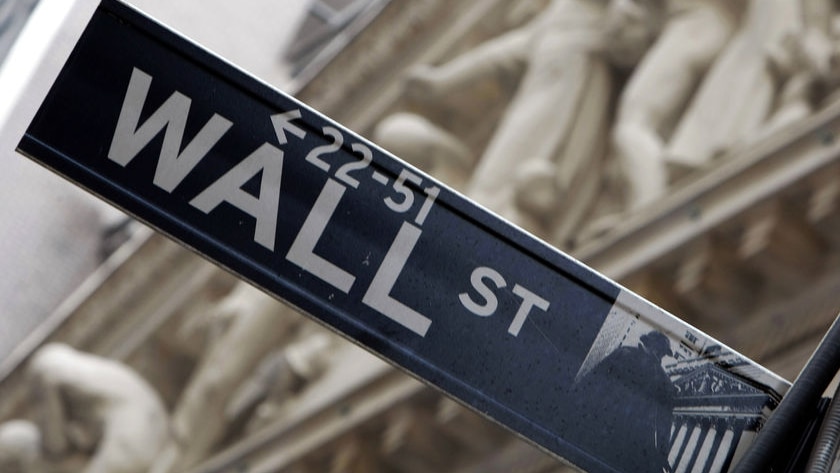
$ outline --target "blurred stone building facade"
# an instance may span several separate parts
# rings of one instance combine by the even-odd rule
[[[5,57],[36,3],[36,0],[24,1],[15,1],[7,0],[0,3],[0,61]]]
[[[318,2],[314,16],[349,9],[324,35],[301,35],[308,43],[289,93],[516,223],[791,381],[840,309],[840,105],[835,98],[840,31],[834,31],[832,3],[807,0],[676,0],[631,2],[591,0],[390,0],[358,5],[354,2]],[[508,472],[556,473],[574,470],[344,340],[339,340],[287,307],[243,286],[232,276],[156,233],[140,227],[40,330],[0,365],[0,420],[38,418],[30,394],[32,357],[45,345],[56,341],[102,358],[121,361],[154,389],[171,419],[171,438],[156,456],[151,472]],[[686,409],[675,411],[670,460],[673,471],[704,471],[732,460],[713,454],[756,430],[747,418],[737,432],[719,427],[720,416],[738,415],[716,409],[714,396],[752,396],[706,363],[700,370],[688,359],[677,359],[665,369],[682,391]],[[83,463],[90,452],[78,451],[72,460]]]

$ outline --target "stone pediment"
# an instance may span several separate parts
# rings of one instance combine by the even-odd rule
[[[678,392],[677,397],[682,398],[727,396],[742,396],[766,395],[758,389],[714,364],[709,363],[699,367],[691,372],[680,377],[673,382]]]

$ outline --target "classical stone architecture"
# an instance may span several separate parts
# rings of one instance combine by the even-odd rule
[[[839,35],[833,29],[831,3],[808,0],[673,0],[628,2],[591,0],[391,0],[356,15],[340,38],[301,69],[292,91],[299,99],[442,179],[554,245],[791,381],[840,309],[840,102],[836,98]],[[573,469],[351,344],[337,339],[284,305],[241,286],[236,278],[152,231],[140,227],[46,324],[0,364],[0,421],[38,418],[38,406],[29,399],[28,365],[40,346],[53,341],[127,364],[153,386],[171,415],[175,438],[153,471],[301,473],[342,472],[565,472]],[[663,367],[676,389],[668,462],[678,472],[726,469],[758,428],[755,389],[733,375],[743,363],[726,346],[706,347],[702,359],[681,357]],[[699,30],[710,37],[708,41],[686,41]],[[745,411],[721,408],[736,401]]]

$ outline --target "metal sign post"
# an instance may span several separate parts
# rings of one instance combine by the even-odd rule
[[[592,472],[686,470],[727,471],[736,456],[741,454],[788,387],[787,383],[693,328],[471,202],[430,177],[290,97],[268,87],[118,1],[103,0],[20,143],[19,151],[111,202],[270,293],[293,304],[326,325],[575,465]]]

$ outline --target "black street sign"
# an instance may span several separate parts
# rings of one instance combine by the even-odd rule
[[[557,455],[591,472],[688,471],[725,471],[749,442],[788,386],[784,381],[565,255],[502,220],[428,176],[292,98],[265,85],[121,3],[105,0],[98,8],[19,145],[19,151],[123,209],[254,284],[296,306],[323,323]]]

